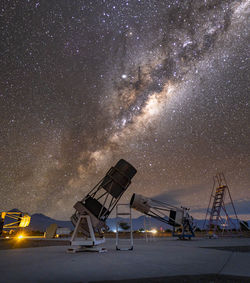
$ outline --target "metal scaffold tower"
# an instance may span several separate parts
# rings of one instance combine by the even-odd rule
[[[219,232],[224,233],[224,231],[230,231],[240,229],[240,225],[233,201],[231,196],[230,191],[223,173],[218,173],[214,178],[214,183],[211,195],[205,219],[204,227],[209,231],[209,234],[214,235]],[[233,211],[233,216],[235,217],[235,221],[232,220],[229,215],[228,210],[230,206]],[[226,205],[227,199],[228,201]]]

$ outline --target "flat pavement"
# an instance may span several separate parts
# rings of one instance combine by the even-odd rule
[[[0,282],[79,282],[121,280],[135,279],[140,278],[161,278],[169,276],[210,274],[244,276],[250,283],[250,238],[239,238],[209,239],[195,238],[189,241],[181,241],[174,238],[156,238],[148,243],[143,239],[138,239],[134,240],[134,251],[116,251],[115,246],[115,239],[107,239],[104,246],[109,250],[105,253],[82,252],[73,254],[67,253],[67,246],[58,246],[40,247],[0,250]],[[156,282],[169,282],[167,281],[153,281]]]

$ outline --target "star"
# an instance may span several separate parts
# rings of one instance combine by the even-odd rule
[[[249,170],[250,166],[249,89],[248,41],[249,35],[248,21],[250,0],[202,1],[119,1],[79,1],[75,3],[48,1],[26,1],[23,5],[18,1],[5,1],[0,14],[2,20],[0,57],[1,63],[0,90],[0,191],[1,195],[0,204],[3,210],[15,208],[32,213],[38,212],[60,219],[68,219],[72,214],[75,201],[85,196],[121,157],[131,163],[138,171],[132,185],[123,197],[126,201],[135,193],[158,198],[191,208],[194,217],[203,218],[207,207],[214,175],[219,171],[226,175],[239,216],[243,219],[250,219]]]

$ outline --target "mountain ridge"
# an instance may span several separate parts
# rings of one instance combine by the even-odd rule
[[[57,220],[47,216],[41,213],[36,213],[32,215],[31,216],[31,220],[30,224],[27,228],[30,230],[38,230],[42,232],[44,232],[49,225],[53,223],[55,223],[60,227],[66,227],[72,230],[74,229],[74,227],[70,220]],[[159,221],[159,220],[152,218],[146,218],[147,225],[148,229],[153,229],[151,228],[167,230],[165,229],[171,229],[171,226],[168,225]],[[144,223],[145,219],[144,215],[143,215],[136,218],[132,219],[132,222],[133,230],[137,230],[144,227]],[[115,231],[116,227],[116,218],[109,218],[106,222],[110,229],[111,230]],[[194,219],[194,225],[199,228],[202,229],[204,224],[205,219]],[[120,218],[118,219],[122,221],[124,219],[124,223],[129,221],[129,219],[124,218]],[[248,224],[250,227],[250,220],[248,220]],[[234,223],[237,219],[233,219]]]

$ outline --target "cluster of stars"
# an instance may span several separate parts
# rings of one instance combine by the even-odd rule
[[[236,1],[231,0],[221,1],[138,0],[62,1],[4,1],[0,8],[1,28],[0,124],[1,128],[0,143],[0,181],[1,205],[6,211],[15,207],[25,211],[30,207],[30,212],[42,212],[53,217],[65,218],[70,216],[74,202],[90,190],[118,159],[125,158],[139,170],[126,197],[127,200],[133,192],[142,193],[150,197],[157,195],[200,211],[206,207],[210,191],[212,177],[218,171],[224,171],[239,204],[249,203],[249,163],[250,149],[248,65],[247,38],[249,34],[247,19],[250,5],[248,0]],[[240,213],[247,216],[250,212],[239,208]],[[201,202],[193,203],[193,195]],[[178,199],[171,198],[177,190]]]

